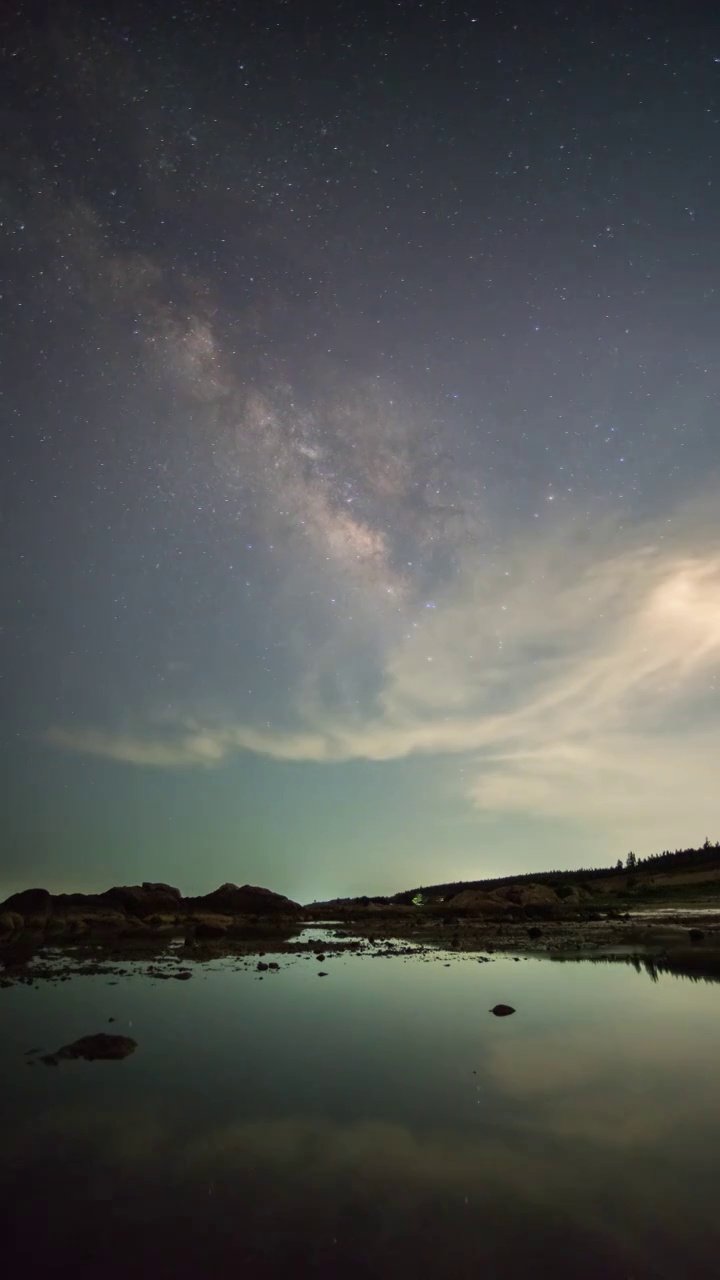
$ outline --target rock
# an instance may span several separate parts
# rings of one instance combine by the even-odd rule
[[[568,903],[578,902],[581,897],[581,891],[577,885],[565,884],[561,884],[557,890],[557,894],[561,901]]]
[[[328,976],[327,972],[325,971],[319,971],[317,976],[321,977],[326,976]]]
[[[503,893],[507,900],[522,907],[528,907],[554,905],[559,901],[557,893],[547,885],[532,884],[509,886]]]
[[[105,1061],[122,1059],[133,1053],[138,1044],[132,1038],[104,1033],[82,1037],[76,1041],[61,1048],[53,1053],[42,1056],[40,1059],[45,1065],[56,1066],[63,1060],[83,1059],[87,1061],[101,1060]]]
[[[212,939],[225,937],[227,934],[227,926],[206,921],[198,921],[195,926],[195,937],[198,939]]]
[[[268,966],[269,970],[274,971],[278,971],[280,966],[277,962],[270,962]]]
[[[156,913],[176,914],[180,904],[179,891],[173,889],[169,886],[149,885],[146,881],[146,885],[132,886],[116,886],[99,895],[95,901],[101,905],[106,905],[143,919]]]
[[[316,961],[321,963],[325,961],[325,953],[321,953],[316,955]]]
[[[128,929],[128,918],[123,912],[115,910],[88,908],[85,912],[78,914],[56,914],[49,918],[46,925],[46,934],[60,937],[77,936],[90,932],[104,936],[121,935]]]
[[[228,882],[206,896],[192,900],[196,909],[230,915],[285,916],[296,916],[301,914],[302,908],[296,903],[284,896],[263,888],[247,885],[239,887]]]
[[[261,972],[267,971],[269,967],[268,964],[262,961],[259,961],[256,966],[256,970]]]
[[[146,925],[159,930],[164,929],[168,930],[173,928],[177,922],[177,916],[164,913],[154,913],[145,918]]]
[[[24,920],[22,915],[15,911],[3,911],[0,915],[0,934],[8,934],[22,930],[24,926]]]
[[[36,955],[38,948],[38,942],[32,938],[22,934],[18,936],[12,936],[3,944],[2,958],[6,969],[23,969]]]
[[[85,919],[77,917],[68,920],[64,931],[71,937],[80,936],[88,932],[88,926]]]
[[[492,919],[500,919],[506,914],[507,904],[501,899],[490,893],[474,890],[464,890],[451,899],[447,905],[462,912],[466,915],[476,915],[481,918]]]
[[[175,979],[183,981],[188,980],[192,977],[191,971],[186,970],[182,970],[172,975]]]
[[[11,895],[2,905],[3,911],[16,912],[26,919],[31,916],[34,920],[46,920],[52,913],[52,896],[47,890],[36,888],[22,891]]]
[[[141,889],[155,893],[160,893],[173,898],[179,903],[183,900],[180,890],[175,887],[163,883],[155,882],[143,882]]]
[[[489,1011],[498,1017],[508,1016],[514,1013],[515,1009],[508,1005],[502,1004],[498,1004]]]
[[[693,942],[698,942],[703,941],[705,937],[705,932],[697,928],[691,928],[688,932],[690,940]]]

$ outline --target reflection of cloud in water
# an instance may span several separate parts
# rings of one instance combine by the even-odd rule
[[[598,1037],[596,1027],[543,1031],[525,1043],[522,1055],[512,1043],[498,1041],[489,1049],[485,1065],[493,1084],[505,1097],[526,1104],[521,1113],[522,1126],[535,1133],[551,1134],[556,1138],[594,1143],[598,1154],[620,1149],[631,1150],[637,1156],[639,1147],[653,1151],[666,1142],[696,1144],[698,1132],[716,1112],[717,1087],[715,1057],[699,1056],[697,1042],[685,1039],[679,1026],[672,1032],[650,1021],[641,1034],[633,1037],[631,1055],[626,1046],[627,1027],[607,1027],[604,1039]],[[677,1082],[692,1077],[693,1091],[679,1090]],[[715,1034],[715,1049],[720,1048],[719,1037]]]
[[[272,1230],[282,1240],[301,1238],[363,1248],[384,1276],[391,1241],[427,1263],[464,1266],[470,1257],[490,1261],[553,1256],[556,1275],[569,1275],[586,1248],[593,1253],[581,1271],[586,1278],[627,1272],[601,1269],[620,1264],[629,1274],[664,1275],[647,1269],[660,1248],[678,1254],[707,1238],[708,1213],[702,1190],[675,1179],[674,1160],[661,1158],[671,1127],[656,1101],[635,1093],[629,1108],[613,1108],[611,1091],[606,1105],[595,1087],[607,1069],[612,1046],[595,1062],[596,1044],[574,1037],[538,1039],[530,1054],[514,1057],[511,1045],[498,1046],[490,1066],[506,1092],[532,1101],[533,1123],[528,1116],[503,1139],[428,1127],[422,1131],[383,1121],[336,1122],[315,1116],[242,1121],[199,1133],[142,1110],[115,1111],[59,1108],[47,1112],[5,1143],[16,1173],[29,1172],[48,1148],[86,1166],[85,1178],[136,1188],[137,1197],[158,1196],[156,1217],[161,1222],[169,1204],[193,1206],[180,1234],[220,1230],[227,1245],[232,1230],[243,1230],[243,1247],[254,1248],[246,1233]],[[633,1149],[633,1158],[617,1165],[617,1145]],[[702,1183],[703,1159],[694,1166]]]

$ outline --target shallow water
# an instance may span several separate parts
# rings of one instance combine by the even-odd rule
[[[668,916],[684,918],[697,916],[710,917],[717,916],[720,912],[718,906],[694,907],[676,906],[636,908],[632,912],[632,918],[658,917],[660,918]]]
[[[217,1276],[362,1277],[589,1277],[594,1280],[716,1276],[720,1244],[716,1193],[720,1129],[720,986],[662,974],[654,980],[630,966],[496,957],[489,964],[453,953],[436,958],[329,955],[320,966],[313,957],[276,956],[280,971],[259,976],[253,964],[232,959],[193,965],[188,983],[99,976],[0,991],[0,1214],[7,1217],[3,1256],[21,1256],[24,1273],[91,1275]],[[27,1067],[27,1049],[50,1050],[97,1030],[133,1036],[139,1048],[125,1061]],[[499,1001],[515,1006],[514,1016],[497,1020],[488,1010]]]

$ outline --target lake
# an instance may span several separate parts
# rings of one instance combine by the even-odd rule
[[[194,978],[183,982],[102,975],[0,990],[0,1179],[5,1261],[18,1257],[24,1276],[48,1273],[78,1276],[483,1277],[549,1276],[611,1280],[717,1276],[720,1245],[717,1193],[720,1143],[720,986],[621,964],[447,954],[387,958],[343,953],[324,960],[277,954],[278,972],[257,973],[257,957],[188,965]],[[99,1030],[133,1037],[139,1047],[124,1061],[28,1066],[30,1048],[48,1051]],[[498,1019],[488,1011],[500,1001],[515,1007],[514,1015]]]

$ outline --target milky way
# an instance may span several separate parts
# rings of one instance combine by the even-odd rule
[[[253,880],[299,895],[390,889],[427,880],[597,860],[718,836],[712,762],[720,726],[720,645],[718,201],[719,66],[710,42],[685,27],[679,6],[648,6],[616,19],[601,6],[516,7],[489,19],[484,6],[393,6],[383,18],[362,7],[212,6],[61,7],[40,24],[17,16],[6,22],[4,226],[4,661],[13,798],[7,833],[9,887],[43,877],[51,886],[150,875],[207,889],[207,879]]]

